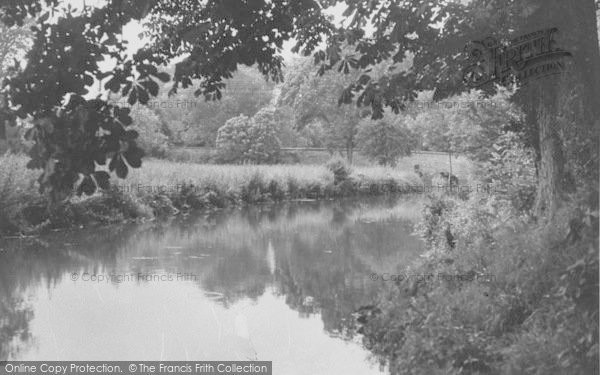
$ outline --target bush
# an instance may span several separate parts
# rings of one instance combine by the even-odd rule
[[[217,161],[223,163],[275,163],[279,161],[281,156],[281,145],[277,135],[277,130],[274,122],[273,111],[268,109],[263,109],[252,118],[242,115],[230,119],[219,129],[216,144],[218,152],[217,157]]]
[[[250,132],[250,146],[247,152],[247,159],[254,163],[276,163],[280,161],[281,153],[281,144],[277,134],[277,130],[274,118],[274,110],[270,109],[262,109],[252,118]]]
[[[255,203],[260,202],[266,199],[266,195],[267,187],[263,177],[259,172],[255,172],[245,184],[241,188],[240,197],[243,203]]]
[[[510,201],[515,209],[521,211],[528,211],[532,209],[534,204],[536,189],[536,181],[535,160],[534,151],[526,147],[522,141],[523,136],[517,133],[509,132],[499,137],[493,145],[493,150],[487,160],[480,163],[480,168],[483,172],[483,177],[486,182],[496,187],[497,192],[501,198]]]
[[[216,142],[217,152],[217,161],[223,163],[240,163],[246,160],[246,154],[250,146],[250,129],[251,127],[250,120],[246,115],[241,115],[227,120],[226,122],[218,131]]]
[[[335,157],[328,161],[326,165],[328,170],[332,172],[334,176],[334,184],[338,185],[349,179],[351,172],[351,168],[343,158]]]

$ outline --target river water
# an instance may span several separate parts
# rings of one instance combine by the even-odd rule
[[[360,337],[352,334],[351,313],[360,306],[372,303],[383,282],[371,280],[371,274],[398,273],[423,252],[423,244],[411,231],[420,209],[420,202],[404,198],[308,202],[269,205],[175,218],[167,222],[136,224],[58,232],[35,238],[0,241],[0,360],[273,360],[273,374],[381,374],[381,367],[360,344]]]

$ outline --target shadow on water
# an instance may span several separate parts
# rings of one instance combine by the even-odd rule
[[[217,307],[227,309],[245,300],[259,307],[266,294],[282,299],[297,315],[297,319],[316,317],[322,321],[322,332],[331,337],[353,338],[345,328],[352,312],[360,306],[371,302],[381,284],[370,280],[370,273],[399,272],[422,251],[422,243],[412,234],[412,223],[420,207],[419,202],[388,199],[305,202],[258,206],[174,219],[169,222],[126,225],[70,232],[56,232],[38,239],[0,241],[0,359],[20,359],[22,352],[33,346],[43,352],[43,341],[36,338],[48,334],[42,323],[33,331],[29,323],[35,319],[42,299],[46,306],[53,306],[52,294],[69,287],[83,298],[90,297],[93,289],[80,279],[85,275],[101,275],[110,280],[95,283],[96,292],[118,289],[114,298],[133,299],[141,298],[143,287],[157,286],[156,275],[171,275],[172,282],[192,285]],[[68,356],[69,348],[66,343],[62,353]],[[69,280],[74,273],[80,278],[76,281]],[[125,301],[113,302],[122,308]],[[91,297],[86,303],[95,303]]]

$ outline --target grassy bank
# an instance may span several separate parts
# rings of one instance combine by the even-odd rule
[[[33,233],[50,229],[74,226],[109,223],[174,215],[183,211],[195,209],[209,210],[242,205],[303,199],[324,199],[385,194],[400,191],[403,187],[418,185],[421,180],[411,171],[380,167],[352,167],[342,178],[334,177],[334,173],[324,165],[264,165],[250,166],[228,165],[206,165],[179,163],[160,160],[146,160],[142,168],[132,171],[126,180],[120,180],[113,176],[111,189],[89,197],[73,197],[49,209],[45,200],[37,191],[37,172],[25,169],[26,157],[6,155],[0,161],[0,233]]]

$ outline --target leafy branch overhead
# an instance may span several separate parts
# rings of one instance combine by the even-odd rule
[[[193,80],[197,80],[196,96],[203,95],[208,99],[220,99],[224,79],[231,78],[239,64],[256,65],[265,76],[276,81],[281,80],[282,59],[279,54],[284,41],[294,37],[308,54],[323,40],[321,33],[329,30],[330,24],[316,1],[270,2],[209,1],[206,5],[193,0],[183,1],[152,0],[143,2],[131,0],[112,0],[102,7],[65,8],[56,0],[31,0],[0,5],[0,19],[9,27],[22,24],[30,18],[35,18],[33,45],[26,57],[27,65],[13,67],[16,73],[3,80],[3,91],[11,103],[1,109],[5,118],[33,118],[34,127],[26,135],[36,143],[31,152],[30,168],[43,168],[39,186],[55,200],[65,197],[79,180],[78,193],[92,194],[98,187],[108,187],[107,173],[96,171],[98,165],[106,165],[120,177],[126,177],[129,167],[140,167],[143,153],[136,143],[137,132],[126,129],[132,123],[128,109],[109,104],[102,96],[87,100],[90,86],[102,81],[104,89],[127,98],[129,104],[145,104],[159,93],[159,83],[171,80],[169,74],[160,71],[159,67],[182,55],[188,56],[176,66],[171,92],[191,86]],[[122,32],[123,26],[134,20],[146,20],[148,33],[152,43],[130,56]],[[101,71],[99,63],[105,60],[115,61],[115,68],[107,72]]]

